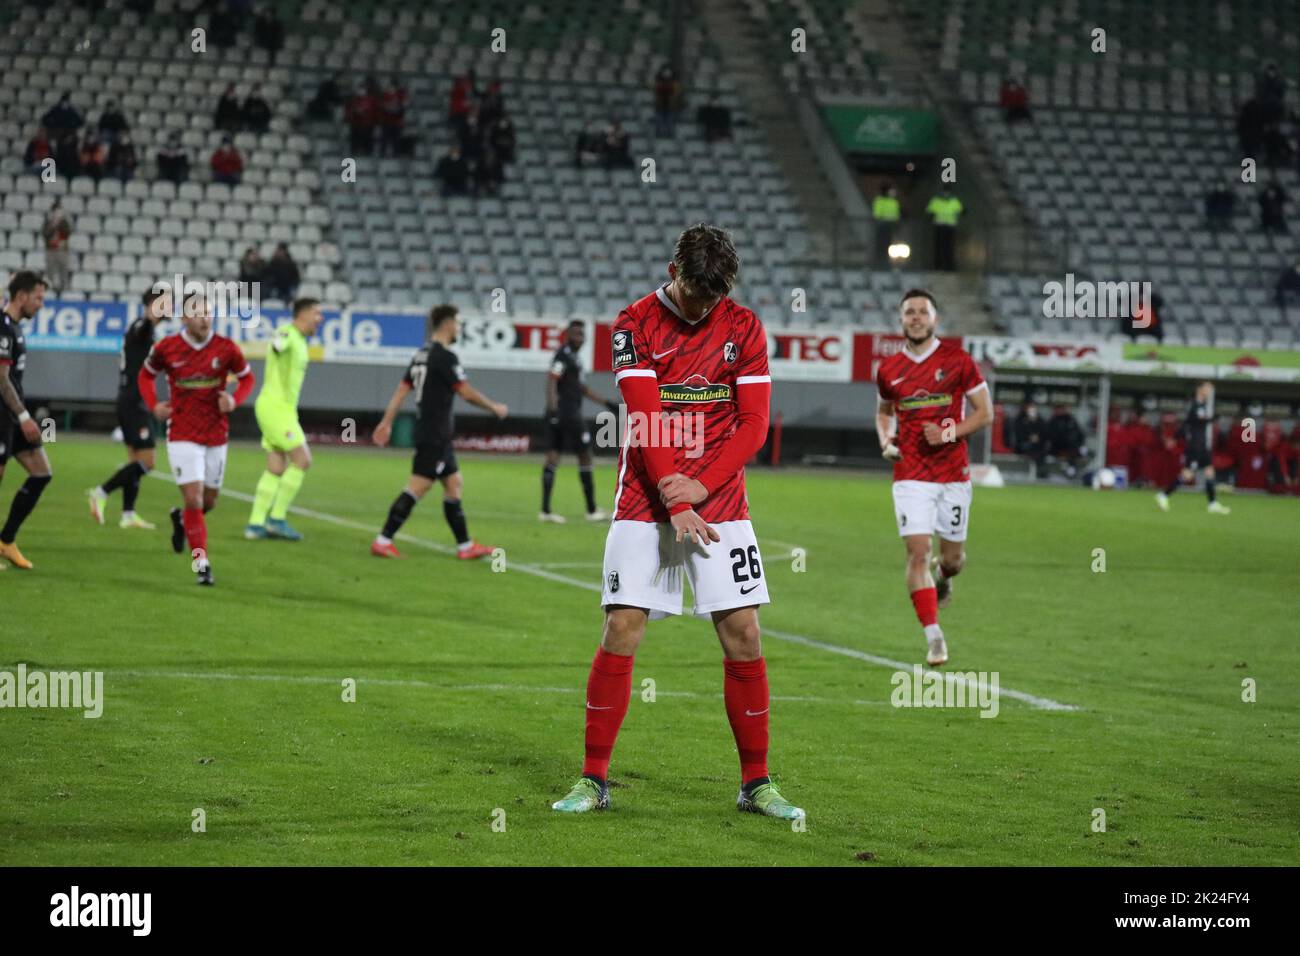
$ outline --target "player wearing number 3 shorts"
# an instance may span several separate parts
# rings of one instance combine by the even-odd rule
[[[914,289],[904,293],[900,307],[901,327],[906,340],[902,350],[881,362],[877,375],[878,403],[876,426],[884,457],[893,461],[893,500],[899,532],[907,548],[907,586],[927,642],[927,664],[938,667],[948,660],[946,641],[938,623],[938,610],[951,600],[952,579],[962,570],[972,494],[966,437],[991,423],[993,416],[989,389],[972,357],[956,343],[941,341],[934,333],[939,320],[934,297],[926,290]],[[937,560],[931,557],[932,536],[937,533],[941,542]],[[967,400],[974,410],[968,417],[964,414]]]
[[[769,779],[767,767],[770,699],[758,623],[758,606],[769,602],[757,541],[749,519],[743,468],[766,441],[771,387],[766,336],[756,315],[728,298],[740,264],[731,238],[721,230],[701,223],[680,234],[665,284],[620,312],[611,336],[611,366],[628,411],[619,462],[614,515],[604,548],[604,631],[587,680],[585,754],[581,778],[553,809],[576,814],[609,806],[607,776],[612,751],[630,701],[634,655],[649,620],[683,613],[683,582],[690,582],[694,615],[711,619],[724,652],[724,698],[741,765],[738,809],[790,820],[803,819],[804,811],[785,800]]]

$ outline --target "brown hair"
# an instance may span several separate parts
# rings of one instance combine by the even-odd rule
[[[704,223],[699,223],[682,232],[677,240],[673,257],[677,280],[688,297],[700,299],[714,299],[727,295],[735,284],[740,264],[738,255],[730,235],[720,228]]]

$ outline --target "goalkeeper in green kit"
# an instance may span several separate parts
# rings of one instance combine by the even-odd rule
[[[303,298],[294,301],[292,321],[279,327],[270,341],[266,357],[262,389],[253,407],[262,436],[262,446],[267,452],[267,465],[257,484],[253,506],[244,536],[250,540],[275,539],[298,541],[302,536],[287,524],[287,513],[311,463],[311,455],[298,419],[297,404],[309,361],[308,340],[317,330],[323,318],[319,300]]]

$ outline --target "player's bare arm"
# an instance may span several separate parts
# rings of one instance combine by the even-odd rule
[[[25,438],[29,441],[34,443],[39,441],[40,431],[36,423],[31,417],[16,390],[9,376],[9,364],[0,364],[0,398],[19,423]]]
[[[400,408],[406,397],[412,391],[413,385],[404,379],[398,383],[387,405],[381,421],[374,430],[372,437],[375,444],[381,447],[386,446],[390,440],[393,423]]]
[[[492,401],[467,382],[462,382],[457,389],[457,394],[470,403],[490,412],[499,419],[504,419],[508,412],[508,408],[505,404]]]
[[[546,413],[548,417],[553,418],[558,414],[558,391],[557,387],[560,376],[552,372],[547,375],[546,382]]]
[[[586,398],[597,404],[603,405],[611,411],[616,411],[618,406],[616,402],[606,398],[589,387],[584,385],[584,394]]]
[[[889,400],[879,399],[875,419],[877,432],[883,457],[889,460],[899,460],[902,456],[896,444],[895,417],[895,403]]]

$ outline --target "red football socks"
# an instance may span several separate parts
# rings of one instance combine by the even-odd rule
[[[937,591],[934,586],[913,591],[911,597],[919,621],[925,627],[937,624],[938,611],[937,598]]]
[[[196,549],[201,549],[206,560],[206,524],[203,511],[198,508],[185,507],[182,514],[182,521],[187,539],[192,553]]]
[[[768,776],[767,761],[769,742],[769,720],[770,698],[764,658],[751,661],[724,660],[724,697],[727,714],[734,735],[741,764],[742,783]]]
[[[599,647],[592,664],[587,687],[586,710],[585,757],[582,774],[603,780],[607,778],[612,751],[622,722],[628,710],[632,686],[633,656],[614,655]]]

